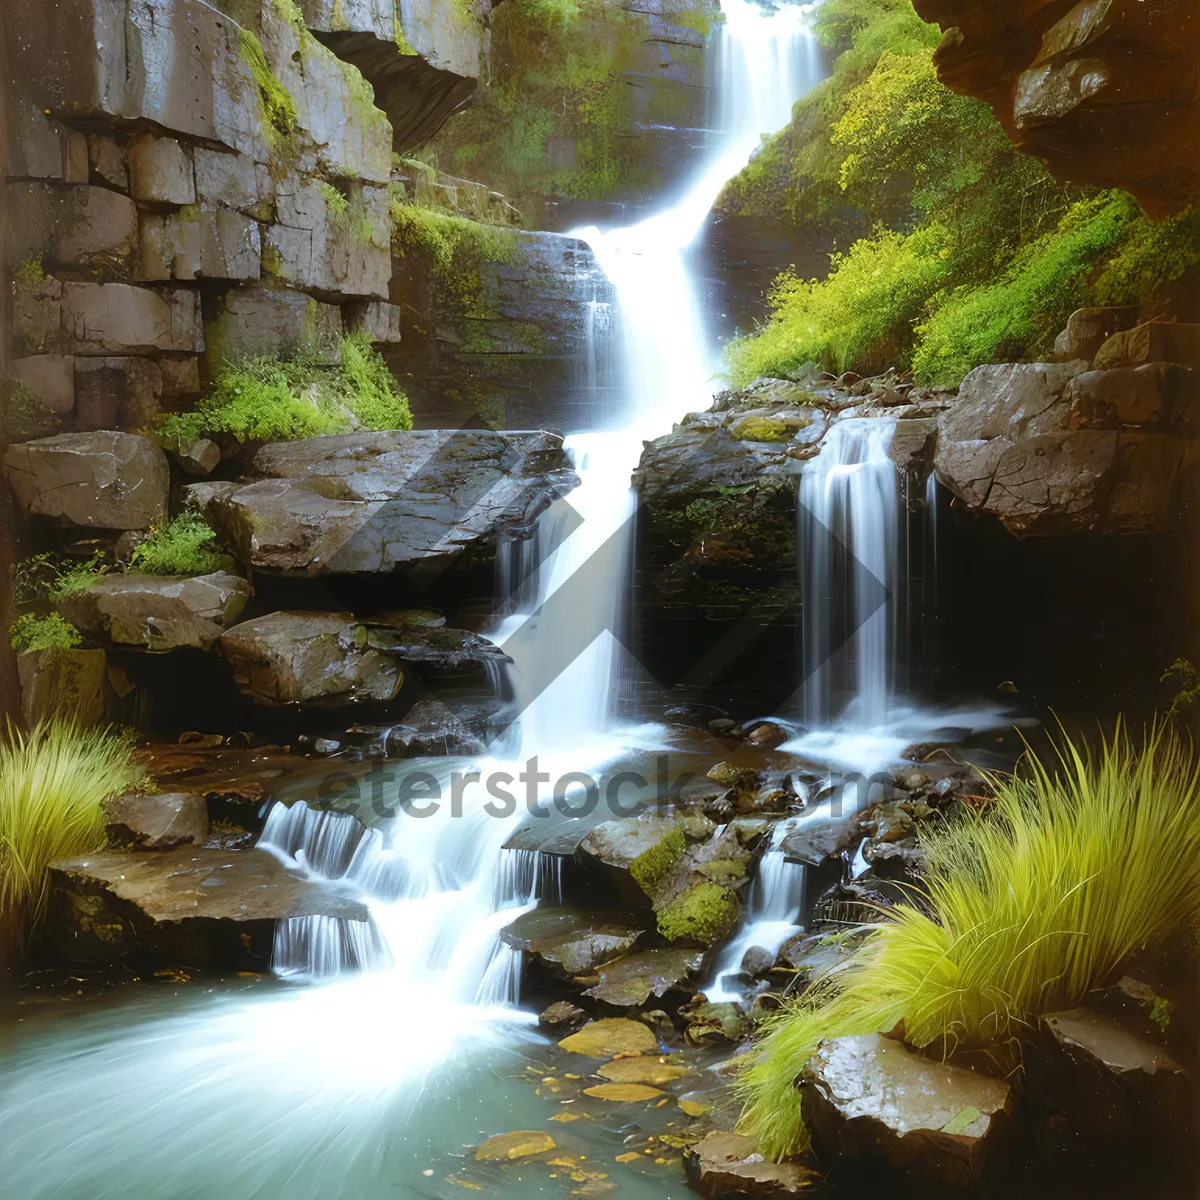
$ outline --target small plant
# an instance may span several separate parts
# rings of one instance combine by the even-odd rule
[[[103,551],[96,551],[90,559],[82,562],[70,562],[58,566],[55,579],[49,593],[49,598],[56,602],[61,601],[84,591],[106,572],[105,557]]]
[[[1174,723],[1184,721],[1192,715],[1200,704],[1200,671],[1188,660],[1179,657],[1162,676],[1160,682],[1176,687],[1177,690],[1167,714],[1167,720]]]
[[[848,959],[773,1020],[739,1081],[747,1102],[742,1124],[770,1158],[801,1152],[808,1142],[793,1081],[821,1038],[892,1031],[902,1022],[906,1041],[946,1054],[958,1047],[989,1049],[1008,1057],[1035,1028],[1038,1014],[1074,1007],[1093,988],[1114,982],[1132,955],[1200,919],[1200,765],[1167,726],[1157,726],[1136,750],[1122,729],[1094,755],[1065,738],[1051,766],[1028,753],[1020,775],[995,781],[996,805],[985,813],[968,812],[923,836],[927,894],[883,912]]]
[[[168,416],[157,426],[160,434],[189,441],[211,433],[229,433],[242,441],[286,441],[363,429],[378,430],[411,429],[412,420],[408,402],[364,330],[358,331],[341,342],[341,363],[333,367],[307,356],[290,362],[264,357],[239,362],[219,376],[213,391],[194,412]]]
[[[0,746],[0,921],[9,937],[17,942],[43,917],[47,898],[47,869],[52,862],[98,849],[105,841],[105,821],[102,804],[109,797],[145,784],[145,773],[134,761],[131,739],[106,730],[82,729],[70,721],[58,720],[37,726],[25,736],[10,728],[6,742]]]
[[[82,644],[82,637],[77,628],[58,613],[43,615],[28,613],[18,618],[10,627],[10,644],[16,652],[60,651],[69,650]]]
[[[145,539],[136,546],[131,556],[130,570],[139,574],[173,576],[188,576],[209,574],[223,568],[227,559],[214,549],[215,533],[202,517],[194,513],[184,513],[166,525],[152,527]]]

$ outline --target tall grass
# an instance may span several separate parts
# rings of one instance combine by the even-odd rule
[[[145,772],[133,762],[131,740],[106,730],[84,729],[62,719],[39,725],[26,735],[10,729],[7,741],[0,747],[0,931],[13,945],[43,916],[47,897],[47,867],[56,860],[92,851],[105,843],[105,822],[101,804],[109,797],[143,784]]]
[[[793,1080],[821,1038],[894,1030],[900,1023],[907,1042],[948,1054],[959,1048],[995,1048],[1011,1054],[1039,1014],[1074,1006],[1091,989],[1114,979],[1132,955],[1200,916],[1200,768],[1193,754],[1166,727],[1155,727],[1136,748],[1123,729],[1093,753],[1063,738],[1055,759],[1046,764],[1030,752],[1017,776],[994,780],[996,804],[985,813],[968,813],[924,838],[928,893],[889,911],[868,930],[845,966],[822,979],[768,1027],[739,1083],[747,1102],[741,1123],[770,1158],[801,1152],[808,1144]]]

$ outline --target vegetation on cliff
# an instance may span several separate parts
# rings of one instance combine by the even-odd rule
[[[686,109],[695,102],[695,88],[653,86],[647,102],[645,89],[632,87],[628,74],[645,57],[646,29],[644,16],[601,0],[512,0],[494,10],[492,30],[493,79],[469,110],[449,123],[436,140],[440,168],[451,173],[482,177],[512,195],[601,200],[654,187],[653,165],[643,160],[636,137],[641,122],[670,124],[698,119]],[[719,6],[707,0],[672,0],[663,15],[664,21],[705,35],[719,17]]]
[[[340,348],[340,363],[332,367],[319,358],[304,356],[288,361],[263,356],[233,364],[219,376],[212,392],[193,412],[167,416],[158,426],[161,435],[187,441],[209,434],[228,433],[240,440],[283,441],[361,430],[409,429],[413,423],[407,400],[364,330],[345,337]]]
[[[827,0],[817,16],[819,36],[838,56],[831,77],[796,105],[792,126],[770,139],[746,170],[728,185],[721,208],[777,225],[780,214],[796,225],[819,221],[837,230],[841,247],[825,280],[804,280],[785,272],[771,293],[771,317],[761,331],[736,339],[726,353],[735,384],[763,375],[787,375],[810,361],[832,371],[911,367],[922,384],[954,384],[979,363],[1048,357],[1070,311],[1088,304],[1170,303],[1170,287],[1200,262],[1200,214],[1190,212],[1159,225],[1148,219],[1128,194],[1058,184],[1036,160],[1016,151],[984,102],[950,92],[937,79],[932,60],[940,32],[917,17],[909,0]]]
[[[921,836],[927,867],[921,899],[881,912],[879,922],[857,932],[860,939],[848,960],[816,982],[769,1025],[739,1082],[747,1101],[742,1123],[772,1158],[801,1151],[807,1142],[793,1080],[822,1038],[892,1031],[902,1022],[907,1042],[948,1054],[959,1048],[991,1049],[1009,1057],[1036,1027],[1036,1015],[1072,1008],[1095,986],[1113,982],[1132,955],[1200,919],[1200,763],[1176,736],[1160,726],[1136,747],[1122,729],[1094,755],[1064,738],[1056,761],[1042,762],[1030,752],[1017,776],[996,780],[995,805]]]
[[[43,915],[47,899],[47,868],[51,863],[96,849],[105,843],[105,821],[102,805],[107,798],[144,784],[144,772],[134,761],[130,739],[99,729],[81,729],[67,721],[55,721],[22,734],[11,729],[0,749],[0,927],[9,941],[21,939]]]

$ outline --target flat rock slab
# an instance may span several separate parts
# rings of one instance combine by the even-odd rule
[[[343,893],[317,885],[289,869],[271,854],[260,851],[226,851],[188,848],[150,855],[117,850],[105,851],[55,863],[51,867],[54,882],[98,886],[132,905],[153,922],[160,923],[199,918],[236,922],[318,916],[364,921],[368,919],[367,906]]]
[[[4,465],[18,503],[26,516],[40,516],[69,525],[116,530],[145,530],[166,516],[170,475],[167,457],[147,438],[111,431],[85,433],[67,433],[10,446],[4,457]]]
[[[251,585],[243,578],[223,572],[191,577],[165,577],[133,574],[107,575],[62,603],[62,611],[78,628],[96,638],[155,651],[165,651],[185,647],[209,649],[225,629],[237,621],[252,593]]]
[[[822,1043],[800,1072],[801,1107],[819,1157],[828,1162],[839,1156],[881,1159],[895,1166],[905,1166],[935,1181],[950,1186],[964,1186],[981,1180],[989,1154],[1002,1136],[1013,1108],[1011,1088],[1005,1082],[918,1054],[899,1041],[875,1034],[837,1038]]]
[[[254,458],[253,473],[261,478],[242,487],[215,489],[196,494],[206,514],[227,533],[243,561],[254,567],[311,574],[383,572],[424,562],[452,559],[466,552],[490,550],[505,528],[526,528],[546,506],[577,483],[563,452],[561,436],[541,431],[520,432],[416,430],[334,436],[264,446]]]
[[[166,850],[186,845],[202,846],[208,836],[209,820],[205,796],[195,793],[168,793],[146,794],[132,793],[112,798],[104,803],[104,811],[110,837],[119,841],[129,841],[144,849]]]
[[[672,948],[668,949],[653,949],[615,959],[600,967],[600,982],[583,993],[588,996],[618,1007],[633,1007],[643,1005],[651,996],[660,997],[673,988],[677,987],[699,969],[703,959],[703,952],[695,949]]]
[[[514,949],[533,954],[550,966],[568,975],[586,974],[631,948],[643,934],[644,928],[635,914],[561,907],[544,907],[524,914],[501,931],[500,938]]]
[[[822,1177],[800,1162],[773,1163],[766,1160],[751,1139],[735,1133],[712,1131],[689,1149],[684,1158],[684,1167],[690,1186],[710,1200],[722,1200],[728,1196],[781,1197],[805,1195],[823,1189]]]
[[[658,1037],[647,1026],[637,1021],[621,1018],[607,1018],[591,1022],[558,1043],[561,1048],[587,1057],[609,1059],[617,1055],[653,1054],[659,1051]]]

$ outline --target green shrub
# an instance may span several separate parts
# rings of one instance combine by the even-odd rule
[[[16,652],[61,651],[71,649],[82,644],[82,637],[77,628],[58,613],[43,615],[28,613],[19,617],[10,627],[10,644]]]
[[[793,1081],[820,1039],[903,1028],[906,1041],[945,1054],[959,1048],[990,1048],[1000,1058],[1009,1057],[1037,1027],[1037,1015],[1076,1006],[1090,989],[1114,981],[1132,956],[1200,918],[1200,769],[1192,751],[1161,726],[1150,731],[1136,749],[1122,729],[1094,755],[1064,739],[1056,762],[1043,763],[1030,753],[1019,775],[997,781],[994,810],[968,813],[922,838],[928,869],[921,900],[881,912],[878,924],[865,928],[847,963],[822,978],[769,1024],[738,1083],[748,1103],[741,1122],[770,1158],[800,1152],[808,1142]]]
[[[135,763],[130,739],[103,730],[78,728],[75,724],[60,720],[35,727],[27,736],[10,729],[7,740],[0,748],[0,923],[13,940],[30,930],[44,912],[47,895],[47,868],[52,862],[98,849],[105,842],[104,800],[146,783],[145,772]]]
[[[411,429],[412,420],[408,402],[365,331],[358,331],[342,341],[340,365],[328,366],[314,358],[302,357],[291,362],[261,356],[232,365],[218,377],[213,391],[194,412],[167,416],[157,428],[161,435],[189,441],[207,434],[228,433],[240,440],[283,441],[361,430]]]
[[[130,571],[141,574],[169,576],[188,576],[209,574],[224,567],[228,559],[215,550],[215,533],[198,514],[186,513],[177,517],[165,526],[154,526],[135,548],[131,556]]]
[[[837,374],[850,367],[882,369],[888,365],[907,366],[911,357],[912,326],[922,316],[928,296],[936,289],[946,270],[942,253],[946,235],[940,228],[931,226],[911,235],[889,232],[855,243],[845,255],[834,255],[830,277],[824,281],[803,281],[788,273],[780,277],[771,294],[772,319],[756,334],[737,338],[727,347],[726,357],[735,385],[742,385],[759,376],[785,377],[798,365],[811,362]]]

